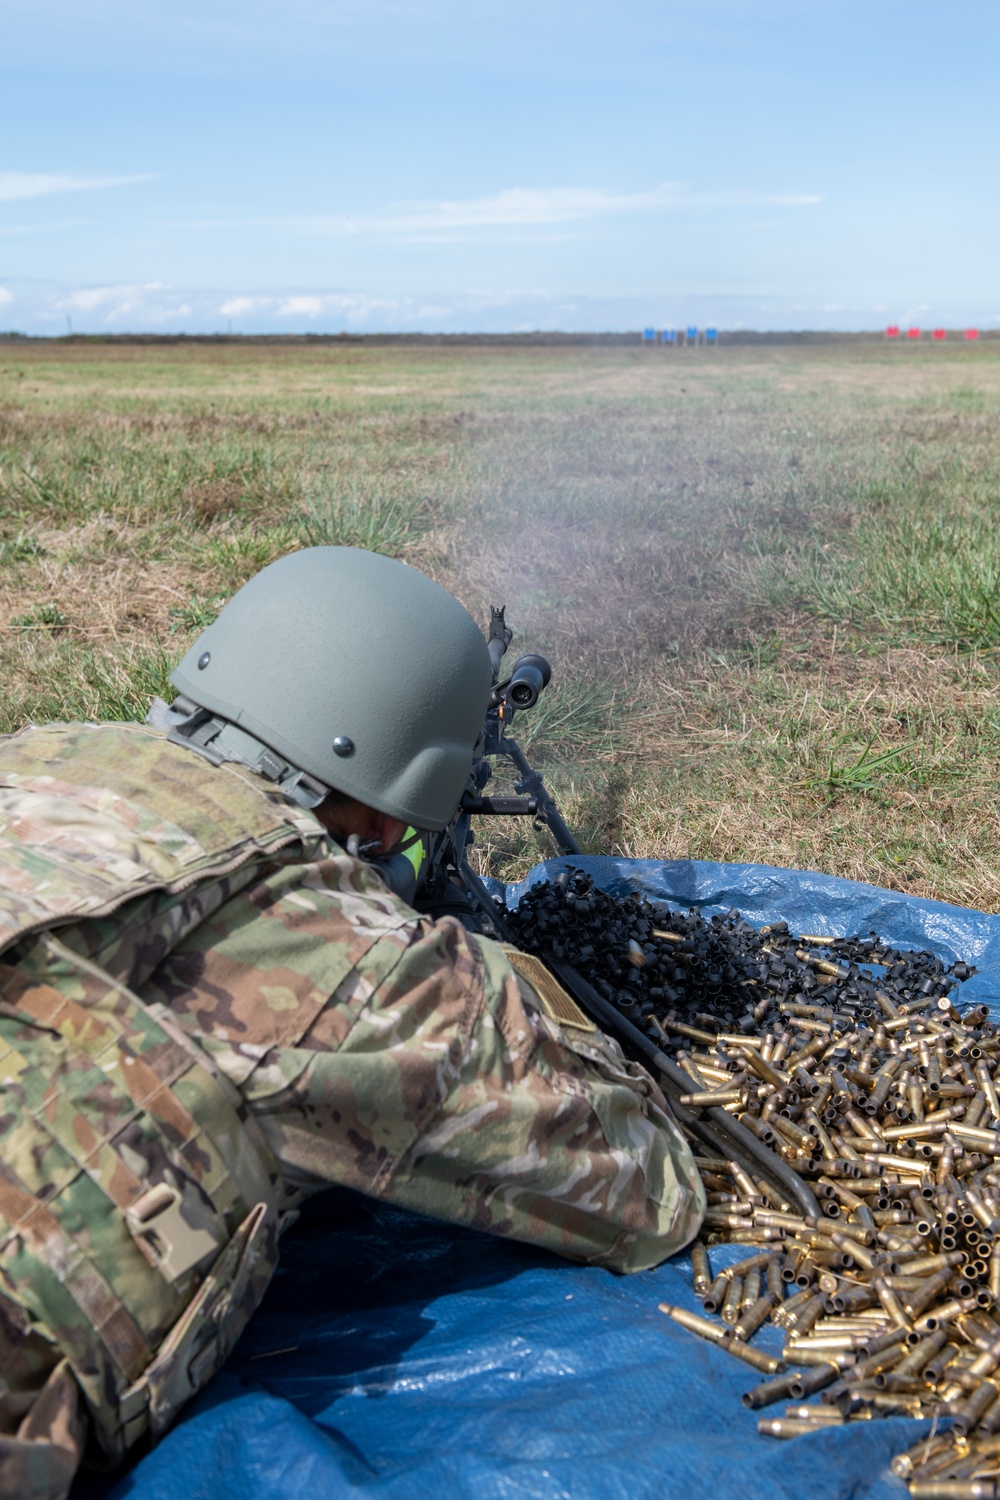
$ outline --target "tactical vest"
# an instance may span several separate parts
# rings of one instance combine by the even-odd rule
[[[261,1298],[276,1264],[281,1195],[277,1164],[240,1096],[161,1006],[144,1004],[132,990],[189,930],[267,867],[316,858],[325,838],[319,824],[241,768],[211,764],[144,725],[55,725],[0,739],[0,1286],[67,1358],[83,1393],[98,1442],[113,1463],[145,1432],[156,1438],[223,1361]]]

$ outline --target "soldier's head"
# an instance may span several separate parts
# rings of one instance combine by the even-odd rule
[[[207,711],[187,734],[191,742],[252,765],[298,803],[312,807],[333,832],[394,843],[393,830],[407,826],[437,832],[450,821],[466,783],[490,693],[492,674],[485,639],[464,607],[445,590],[412,567],[381,555],[350,548],[320,547],[294,552],[265,568],[240,589],[189,650],[170,678],[185,705]],[[216,734],[208,719],[224,726]]]

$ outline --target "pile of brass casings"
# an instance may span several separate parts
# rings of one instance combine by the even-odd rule
[[[782,1415],[759,1418],[760,1432],[787,1439],[833,1424],[897,1415],[937,1418],[932,1435],[892,1461],[916,1500],[967,1500],[1000,1494],[1000,1035],[983,1006],[960,1015],[951,995],[973,969],[959,962],[948,971],[932,954],[902,954],[875,938],[794,937],[783,923],[758,932],[733,913],[709,923],[696,912],[680,915],[633,899],[613,902],[577,873],[561,886],[535,887],[517,938],[545,958],[557,941],[560,959],[601,978],[603,949],[591,915],[613,916],[615,966],[663,973],[662,950],[712,956],[687,968],[686,1007],[663,983],[627,984],[621,1004],[690,1077],[691,1089],[679,1102],[694,1110],[724,1107],[808,1181],[823,1211],[815,1218],[792,1209],[774,1184],[721,1157],[696,1156],[709,1201],[701,1240],[691,1250],[695,1289],[704,1302],[704,1315],[663,1303],[664,1313],[766,1375],[743,1399],[752,1410],[787,1401]],[[745,1244],[746,1257],[713,1275],[711,1245]],[[781,1356],[749,1343],[765,1324],[785,1332]]]

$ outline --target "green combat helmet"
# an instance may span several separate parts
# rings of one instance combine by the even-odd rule
[[[170,680],[181,696],[167,722],[177,736],[212,759],[241,760],[278,784],[292,802],[316,807],[331,787],[418,829],[437,832],[449,824],[465,787],[491,690],[492,670],[485,640],[465,608],[442,587],[406,564],[375,553],[343,547],[319,547],[291,553],[268,566],[242,587],[183,658]]]

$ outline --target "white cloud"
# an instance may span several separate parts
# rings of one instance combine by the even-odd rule
[[[5,287],[0,284],[0,306],[5,306],[9,305],[15,300],[13,294]]]
[[[129,322],[136,328],[166,324],[173,320],[191,315],[194,310],[191,302],[166,300],[160,294],[170,292],[170,288],[161,283],[148,283],[140,285],[120,285],[111,287],[82,289],[54,301],[53,308],[69,313],[96,314],[108,325]]]
[[[683,183],[666,182],[646,191],[621,193],[592,188],[507,189],[482,197],[425,204],[391,206],[383,212],[372,216],[332,216],[316,220],[317,224],[340,233],[445,231],[462,229],[509,228],[575,223],[598,218],[652,212],[669,208],[731,206],[808,206],[822,201],[818,195],[768,195],[744,190],[712,193],[696,192]]]
[[[169,290],[163,283],[152,282],[143,284],[128,284],[78,290],[54,301],[55,309],[71,313],[101,313],[107,323],[128,318],[137,313],[149,320],[161,321],[164,316],[163,309],[156,305],[155,296],[150,306],[150,295]],[[176,310],[165,315],[170,317]]]
[[[219,311],[223,316],[232,317],[238,317],[266,309],[275,300],[267,297],[243,296],[229,299],[220,306]]]
[[[279,316],[296,317],[303,317],[309,319],[320,317],[327,308],[329,299],[322,296],[312,295],[299,295],[286,298],[280,305],[278,309]]]
[[[374,214],[315,215],[237,221],[245,227],[281,227],[318,230],[337,235],[383,234],[448,239],[458,232],[498,229],[515,230],[573,224],[595,219],[676,209],[727,207],[807,207],[824,201],[819,194],[769,194],[748,190],[700,192],[683,183],[668,182],[640,192],[624,193],[594,188],[512,188],[481,197],[424,203],[390,205]],[[188,227],[217,227],[234,222],[214,220]]]
[[[365,322],[374,312],[385,312],[400,308],[401,304],[395,300],[372,298],[360,293],[319,293],[305,294],[243,296],[230,299],[221,304],[218,310],[221,315],[228,318],[266,318],[277,321],[290,319],[311,320],[331,316],[355,325]]]
[[[107,188],[128,185],[152,180],[152,174],[144,174],[114,177],[80,177],[61,174],[27,173],[11,171],[0,171],[0,202],[28,199],[60,193]]]

